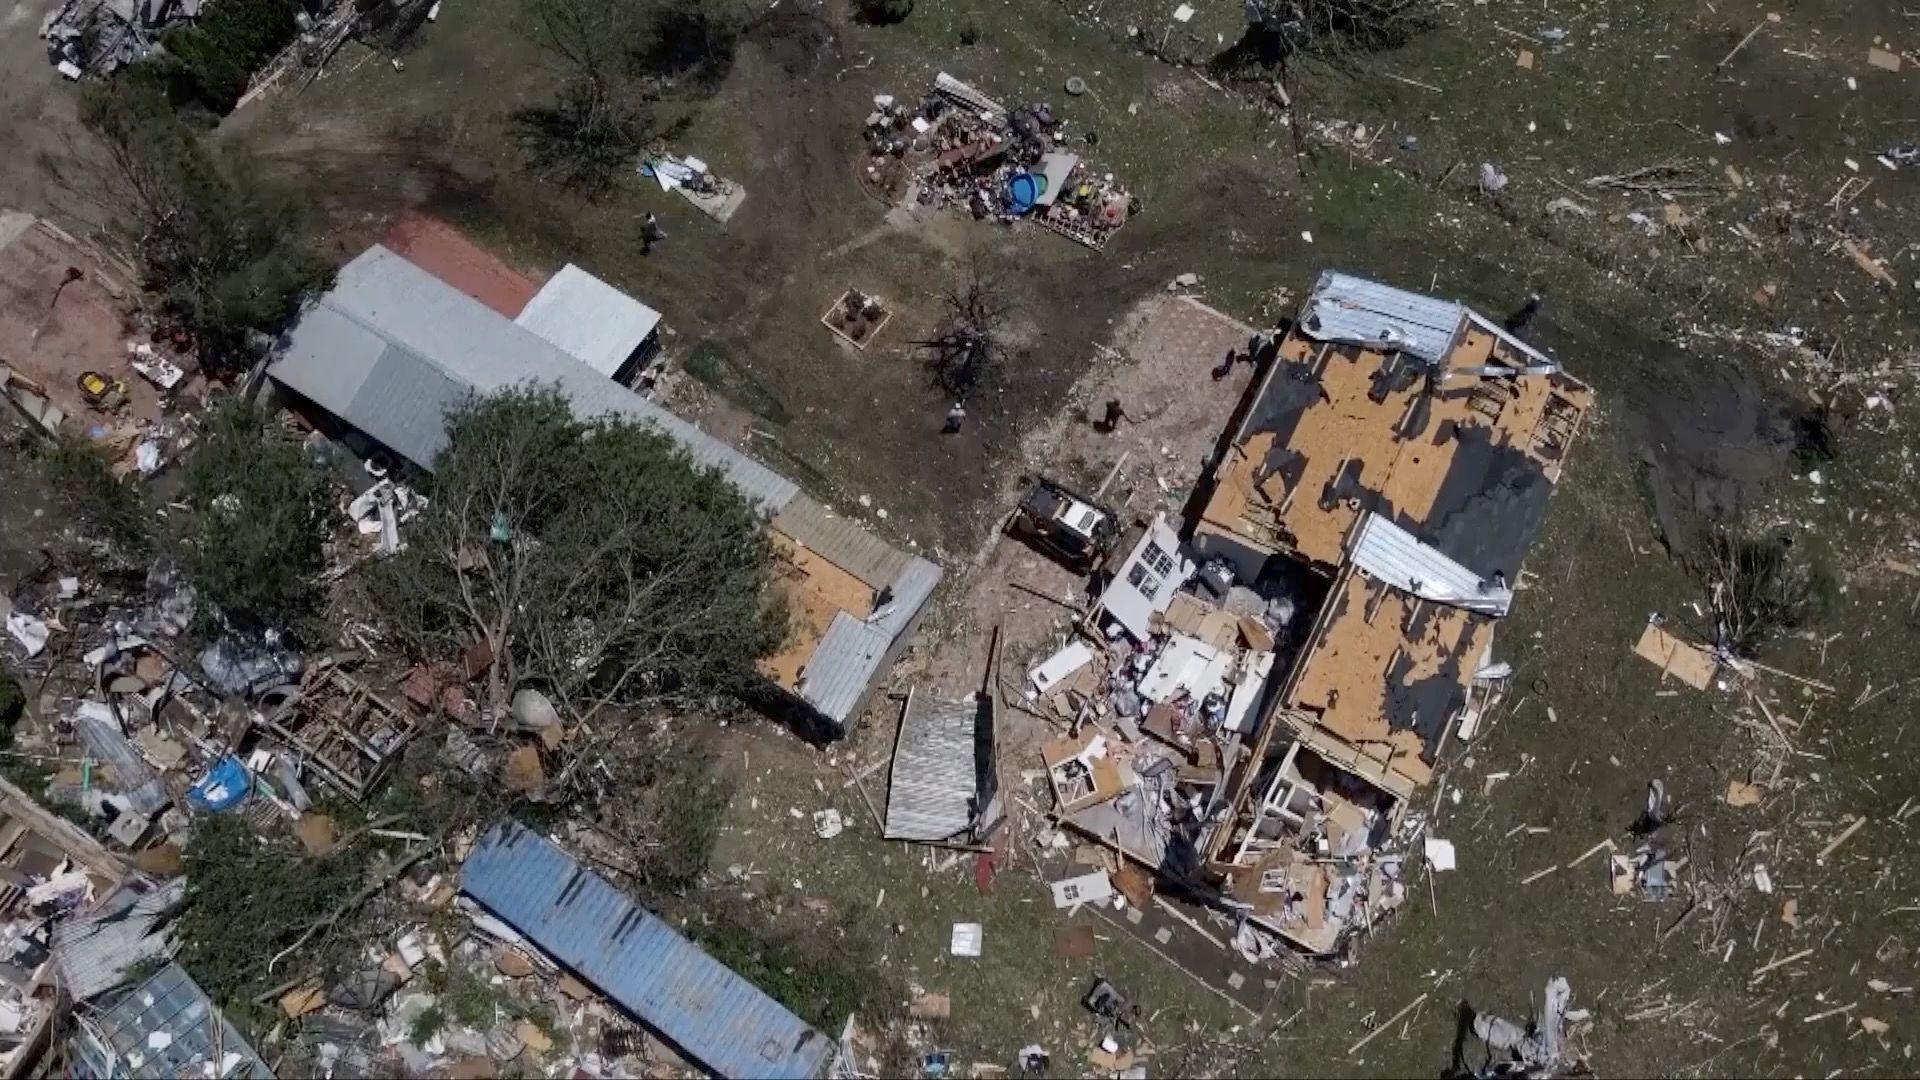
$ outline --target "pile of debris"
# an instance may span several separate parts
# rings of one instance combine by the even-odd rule
[[[1241,586],[1221,564],[1195,564],[1163,516],[1156,518],[1098,574],[1109,584],[1069,641],[1030,669],[1022,693],[1032,711],[1067,729],[1041,749],[1047,780],[1062,823],[1205,896],[1240,919],[1249,941],[1243,952],[1264,959],[1266,935],[1278,933],[1313,954],[1330,955],[1404,901],[1403,853],[1421,831],[1421,818],[1295,741],[1272,769],[1246,775],[1266,709],[1300,641],[1294,610],[1312,597],[1290,595],[1283,583]],[[1266,795],[1259,814],[1236,818],[1237,792],[1251,782]],[[1215,862],[1207,852],[1232,855]]]
[[[746,197],[744,186],[713,173],[705,161],[691,155],[682,156],[664,152],[654,155],[643,157],[638,168],[640,174],[655,180],[664,191],[676,191],[699,210],[720,223],[726,223]]]
[[[48,14],[42,25],[41,36],[47,41],[49,60],[65,77],[76,80],[89,73],[109,74],[148,55],[155,48],[162,33],[172,25],[198,19],[202,0],[68,0]]]
[[[431,917],[406,927],[372,953],[367,969],[329,984],[316,979],[287,989],[279,998],[293,1058],[326,1075],[655,1075],[651,1070],[684,1068],[686,1063],[589,986],[562,970],[514,929],[461,896],[442,874],[422,874],[401,880],[402,896]]]
[[[859,173],[864,186],[889,204],[914,199],[923,205],[964,207],[976,220],[994,217],[1006,222],[1027,218],[1098,251],[1138,208],[1137,200],[1109,173],[1094,173],[1077,153],[1068,152],[1069,134],[1045,101],[1009,108],[942,72],[930,92],[912,109],[900,105],[892,95],[878,95],[864,127],[869,154]],[[1080,138],[1085,145],[1094,145],[1098,137],[1091,131]]]

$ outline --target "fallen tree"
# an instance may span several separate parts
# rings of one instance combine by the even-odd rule
[[[755,678],[754,661],[777,648],[786,633],[785,614],[768,589],[771,554],[752,505],[717,471],[699,469],[679,447],[649,427],[626,422],[577,420],[565,400],[552,390],[516,390],[468,402],[448,416],[448,439],[430,486],[431,506],[407,529],[405,550],[365,574],[367,596],[410,652],[422,659],[444,659],[470,643],[483,643],[492,660],[481,689],[483,714],[498,719],[518,687],[538,688],[575,723],[589,722],[604,709],[693,703],[744,692]]]

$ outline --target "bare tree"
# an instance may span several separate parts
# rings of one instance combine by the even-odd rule
[[[1737,656],[1749,656],[1764,641],[1801,626],[1818,614],[1834,584],[1825,568],[1797,546],[1784,531],[1754,532],[1733,518],[1708,525],[1703,540],[1696,546],[1695,569],[1706,585],[1708,609],[1713,622],[1710,637],[1717,646]]]
[[[532,169],[539,175],[591,197],[603,194],[612,186],[621,169],[639,153],[652,129],[651,112],[644,104],[635,104],[605,80],[582,76],[567,82],[553,103],[516,109],[511,116]]]
[[[999,279],[988,272],[978,252],[969,259],[963,278],[941,296],[948,313],[937,336],[914,343],[926,351],[935,383],[956,401],[964,401],[1005,362],[1007,322],[1013,308]]]
[[[1358,54],[1399,47],[1432,25],[1440,6],[1437,0],[1248,0],[1248,32],[1230,53],[1236,60],[1283,67],[1300,55],[1314,55],[1340,63]]]

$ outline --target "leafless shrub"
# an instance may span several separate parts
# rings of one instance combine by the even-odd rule
[[[942,296],[948,315],[937,337],[914,343],[927,352],[935,383],[957,401],[964,401],[1004,363],[1006,351],[1006,322],[1012,307],[1001,284],[984,266],[978,254],[970,259],[962,280]]]
[[[1283,69],[1299,56],[1314,56],[1337,63],[1348,62],[1360,55],[1400,47],[1431,26],[1440,8],[1438,0],[1248,0],[1248,31],[1223,60],[1231,66],[1252,66]]]

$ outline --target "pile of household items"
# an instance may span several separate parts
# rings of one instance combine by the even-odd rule
[[[930,92],[914,107],[901,106],[892,95],[877,95],[865,125],[868,153],[860,178],[871,192],[891,203],[913,198],[923,205],[963,206],[977,219],[1030,220],[1085,245],[1099,250],[1138,208],[1137,200],[1108,173],[1095,173],[1077,153],[1067,151],[1068,135],[1048,104],[1041,102],[1009,108],[942,72]],[[1080,140],[1090,146],[1096,137],[1090,132]]]

